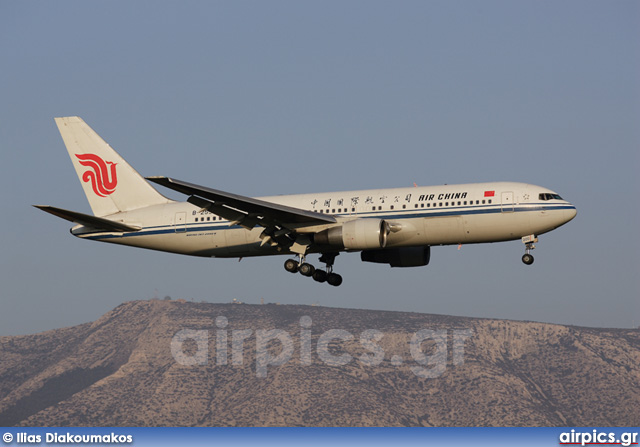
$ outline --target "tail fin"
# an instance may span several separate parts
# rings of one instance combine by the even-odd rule
[[[95,216],[102,217],[122,211],[127,211],[152,205],[167,203],[171,201],[159,193],[92,129],[80,117],[62,117],[55,120],[68,151],[69,155],[83,187],[85,193]]]

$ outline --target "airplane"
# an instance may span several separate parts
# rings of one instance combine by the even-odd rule
[[[79,238],[194,256],[220,258],[239,258],[256,256],[289,255],[283,266],[286,270],[335,286],[342,284],[342,276],[333,271],[335,259],[341,252],[360,252],[362,261],[387,264],[393,267],[415,267],[429,265],[432,246],[488,243],[520,239],[525,245],[524,264],[530,265],[535,261],[531,253],[540,235],[556,229],[573,219],[577,213],[576,207],[548,188],[523,183],[498,182],[366,190],[287,195],[253,198],[206,187],[168,177],[143,177],[79,117],[62,117],[55,120],[92,210],[91,215],[49,206],[33,205],[41,210],[76,224],[69,232]],[[150,181],[188,196],[185,202],[174,201],[159,193]],[[325,267],[315,267],[305,259],[311,254],[320,254],[319,260]]]

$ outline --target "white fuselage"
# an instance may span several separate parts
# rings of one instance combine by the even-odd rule
[[[546,188],[528,184],[509,182],[484,183],[304,194],[260,197],[265,201],[319,213],[335,216],[338,223],[300,227],[297,231],[301,234],[311,234],[356,219],[368,218],[383,219],[395,229],[388,236],[386,248],[420,246],[481,243],[515,240],[527,235],[540,235],[563,225],[577,215],[575,207]],[[78,237],[107,242],[190,255],[210,257],[240,257],[282,254],[290,254],[288,250],[261,243],[262,227],[247,230],[187,202],[170,202],[106,216],[112,220],[143,228],[139,231],[119,233],[97,232],[83,226],[75,226],[71,232]]]

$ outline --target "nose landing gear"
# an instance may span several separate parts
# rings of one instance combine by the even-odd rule
[[[534,235],[530,235],[522,237],[522,241],[525,245],[525,253],[522,257],[522,262],[527,265],[531,265],[534,261],[534,257],[530,254],[531,250],[535,249],[534,243],[538,242],[538,238]]]
[[[299,261],[292,259],[287,259],[284,264],[284,267],[288,272],[295,273],[299,272],[302,276],[311,277],[316,281],[321,283],[326,282],[331,285],[336,287],[342,284],[342,276],[333,272],[333,266],[336,256],[340,253],[326,253],[321,256],[319,260],[327,265],[325,270],[317,268],[310,264],[305,262],[305,255],[299,255]]]
[[[534,261],[534,257],[530,254],[527,253],[522,256],[522,262],[527,265],[531,265]]]

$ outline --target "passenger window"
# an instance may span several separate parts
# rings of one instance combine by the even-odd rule
[[[406,209],[406,205],[403,204],[403,209]]]

